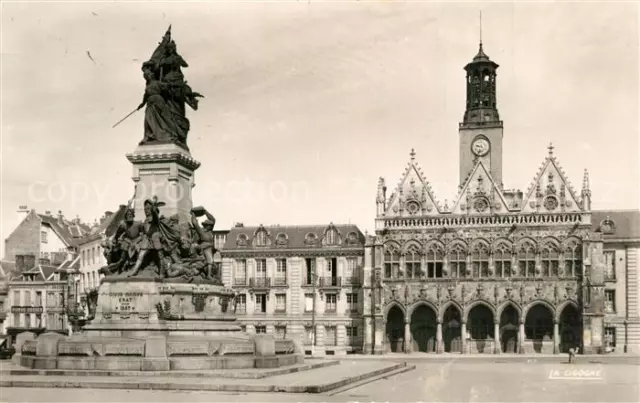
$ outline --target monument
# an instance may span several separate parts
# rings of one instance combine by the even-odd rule
[[[81,332],[65,338],[59,335],[45,334],[34,340],[25,340],[16,360],[22,365],[33,368],[129,370],[213,369],[226,368],[264,368],[301,363],[304,359],[291,340],[274,340],[272,335],[252,335],[243,333],[235,319],[235,293],[221,284],[220,273],[213,260],[214,250],[213,238],[214,216],[203,207],[193,207],[191,190],[194,185],[194,172],[201,165],[192,156],[186,142],[190,124],[186,116],[186,104],[196,111],[202,95],[192,90],[185,79],[181,69],[189,66],[178,53],[169,28],[150,58],[141,66],[146,84],[143,99],[136,111],[144,108],[144,135],[137,148],[127,157],[133,166],[134,195],[128,204],[128,209],[116,232],[103,246],[107,264],[101,271],[105,276],[99,288],[95,317]]]

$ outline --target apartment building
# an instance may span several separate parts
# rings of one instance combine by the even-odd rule
[[[239,225],[230,229],[222,253],[222,282],[236,291],[236,312],[239,322],[248,333],[263,333],[272,334],[277,338],[302,337],[307,351],[320,355],[339,355],[362,350],[363,325],[361,307],[364,296],[361,289],[362,279],[364,236],[355,225],[328,225],[322,226],[270,226],[246,227]]]

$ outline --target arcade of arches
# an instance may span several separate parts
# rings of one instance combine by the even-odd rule
[[[452,303],[443,306],[440,312],[432,305],[425,303],[419,303],[408,308],[395,303],[387,309],[385,331],[385,348],[387,352],[462,353],[534,353],[555,354],[569,351],[567,349],[579,346],[582,329],[580,313],[576,305],[571,303],[557,308],[542,302],[537,301],[525,307],[523,316],[520,308],[510,303],[502,307],[496,312],[494,308],[482,302],[470,305],[465,315],[458,305]]]

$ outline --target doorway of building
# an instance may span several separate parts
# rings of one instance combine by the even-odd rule
[[[462,352],[461,325],[461,315],[459,310],[453,306],[449,306],[446,310],[443,316],[442,329],[443,327],[443,332],[444,352]]]
[[[386,334],[388,349],[389,352],[404,352],[404,315],[401,309],[398,306],[394,306],[388,311],[386,325]]]
[[[563,310],[560,316],[559,324],[560,340],[559,350],[563,353],[568,353],[569,349],[579,347],[580,345],[581,320],[579,310],[573,305],[567,305]]]
[[[429,352],[435,352],[437,347],[436,344],[437,316],[433,309],[424,305],[420,305],[412,312],[411,319],[412,351]]]
[[[512,305],[508,305],[502,312],[500,316],[501,350],[504,353],[518,353],[518,338],[519,316],[518,312]]]

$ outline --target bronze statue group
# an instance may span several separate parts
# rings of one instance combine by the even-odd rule
[[[120,222],[114,235],[103,243],[104,254],[108,264],[100,270],[105,275],[117,275],[125,277],[181,278],[187,281],[202,279],[219,281],[219,273],[213,259],[214,253],[214,240],[213,229],[215,225],[215,219],[203,206],[191,209],[191,221],[186,232],[181,229],[178,215],[174,215],[167,219],[160,215],[159,208],[165,204],[155,198],[144,201],[145,221],[136,221],[134,211],[130,206],[126,209],[124,221]],[[197,218],[204,215],[208,218],[200,225]]]

